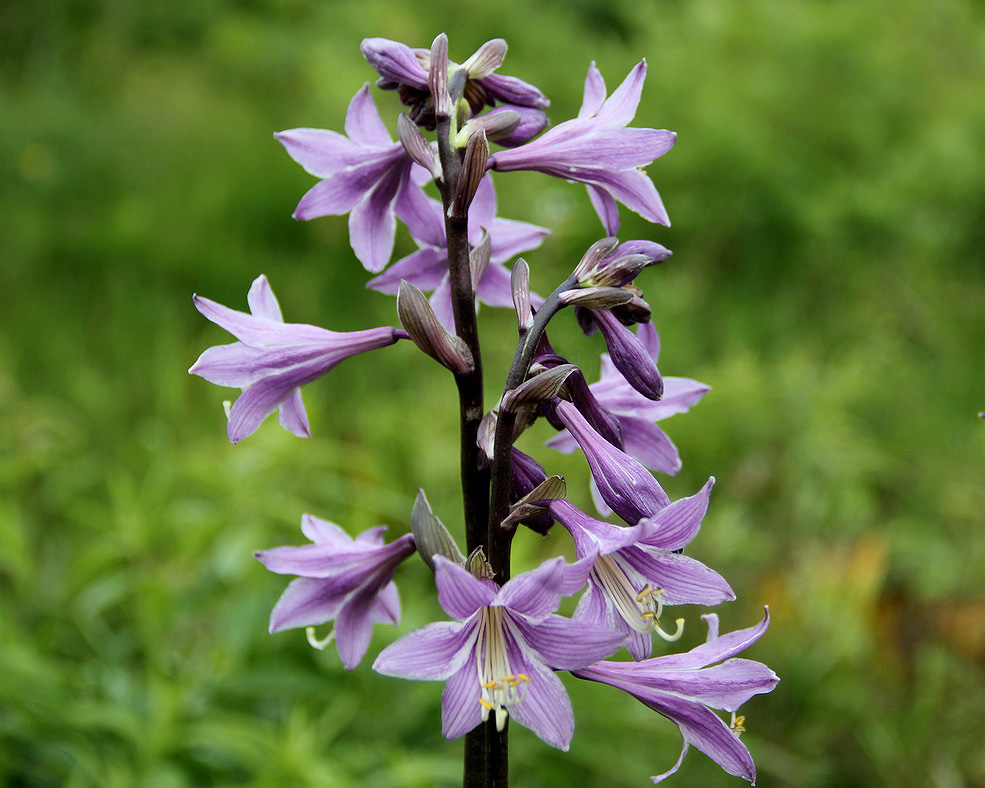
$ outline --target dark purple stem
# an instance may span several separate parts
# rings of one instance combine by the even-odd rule
[[[493,459],[491,465],[491,496],[488,527],[489,559],[498,583],[503,584],[510,576],[510,550],[514,529],[502,529],[500,524],[506,517],[509,511],[512,476],[512,449],[515,414],[501,410],[496,425]],[[521,337],[507,380],[504,393],[516,388],[526,379],[534,354],[549,321],[564,305],[559,301],[560,294],[573,287],[576,281],[573,275],[559,286],[536,313],[532,327]]]
[[[450,119],[438,120],[437,138],[443,178],[439,185],[444,209],[452,303],[456,334],[465,341],[473,357],[474,369],[472,373],[456,375],[460,407],[460,463],[467,550],[468,555],[479,546],[485,550],[489,497],[489,470],[480,468],[480,456],[477,440],[478,428],[484,413],[482,368],[469,254],[467,219],[451,219],[448,213],[462,169],[461,155],[450,143]],[[493,720],[490,734],[489,724],[478,726],[465,736],[463,785],[467,788],[490,788],[495,785],[505,788],[508,771],[508,755],[506,733],[496,734]]]

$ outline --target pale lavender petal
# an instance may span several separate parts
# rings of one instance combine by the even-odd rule
[[[253,384],[235,401],[230,411],[227,427],[228,438],[234,444],[251,434],[258,428],[265,418],[277,409],[300,384],[298,370],[289,369],[284,372],[271,375]]]
[[[479,685],[474,656],[470,653],[467,658],[466,664],[449,677],[442,694],[442,735],[448,739],[455,739],[469,732],[481,722],[482,708],[480,702],[481,690]]]
[[[345,596],[330,591],[326,594],[326,581],[320,578],[298,577],[287,586],[271,613],[269,629],[271,634],[285,629],[322,624],[335,618],[345,601]]]
[[[539,247],[545,238],[551,234],[551,230],[526,222],[495,217],[487,227],[490,233],[491,251],[490,260],[495,263],[502,263],[510,260],[521,253]]]
[[[640,100],[647,69],[647,64],[644,59],[634,67],[620,85],[604,103],[595,114],[595,118],[613,126],[626,126],[635,116]]]
[[[401,617],[401,609],[398,590],[396,584],[391,581],[378,592],[374,604],[374,609],[370,612],[376,622],[399,625]]]
[[[390,294],[395,294],[399,291],[400,281],[405,280],[423,291],[435,289],[448,274],[447,250],[430,247],[424,247],[391,265],[381,274],[368,282],[366,287]]]
[[[586,118],[595,115],[602,107],[606,97],[606,88],[604,79],[593,60],[589,67],[584,88],[583,101],[578,113],[577,118]]]
[[[373,614],[375,606],[376,594],[371,590],[355,593],[341,610],[334,624],[335,640],[340,658],[346,668],[351,670],[358,666],[369,647],[374,623]]]
[[[482,228],[489,228],[496,215],[497,209],[496,195],[491,175],[487,173],[480,181],[469,209],[468,224],[468,233],[471,244],[477,242],[481,236]]]
[[[645,521],[652,531],[643,541],[648,545],[659,549],[672,551],[681,549],[691,542],[697,534],[708,506],[711,491],[716,479],[711,476],[700,491],[694,495],[677,500]]]
[[[370,87],[368,82],[356,93],[350,102],[345,121],[345,132],[350,139],[363,146],[376,146],[381,147],[390,145],[393,141],[380,117],[370,92]]]
[[[188,370],[190,374],[195,374],[216,385],[241,388],[245,388],[252,384],[268,371],[268,366],[262,363],[263,351],[239,342],[230,344],[214,346],[205,350]]]
[[[698,670],[657,672],[646,681],[646,687],[653,690],[669,692],[696,700],[711,708],[734,712],[755,695],[770,692],[779,681],[775,673],[763,663],[735,657],[720,664]]]
[[[669,217],[658,192],[647,174],[639,169],[627,169],[614,172],[599,171],[592,176],[584,178],[586,182],[595,184],[609,192],[614,198],[648,221],[670,226]]]
[[[329,130],[306,128],[297,128],[273,134],[276,139],[283,145],[290,156],[310,174],[320,178],[327,178],[346,167],[354,164],[360,160],[361,154],[357,145],[343,135]]]
[[[546,446],[564,454],[568,454],[572,453],[579,448],[575,440],[567,430],[562,431],[544,443]]]
[[[644,702],[679,725],[686,741],[700,750],[717,763],[727,773],[755,782],[756,772],[753,760],[748,750],[738,737],[716,714],[699,703],[689,701],[666,694],[659,705]]]
[[[321,579],[332,577],[333,581],[339,581],[333,588],[347,582],[353,587],[364,579],[378,563],[377,556],[379,551],[372,548],[351,543],[346,546],[322,543],[297,546],[284,546],[255,552],[255,557],[270,571],[280,574],[289,574]]]
[[[335,523],[307,514],[302,515],[301,529],[303,534],[314,543],[331,545],[337,549],[345,549],[351,547],[353,539],[347,532]]]
[[[617,614],[616,619],[620,626],[627,634],[626,648],[636,661],[641,661],[650,657],[652,650],[652,635],[640,633],[633,629],[628,624],[622,617]]]
[[[735,600],[735,595],[728,583],[716,572],[695,559],[680,554],[649,552],[642,549],[628,549],[620,553],[620,557],[652,585],[663,590],[662,600],[668,605],[688,604],[716,605],[724,601]]]
[[[201,314],[233,335],[242,342],[253,347],[332,341],[342,335],[335,332],[305,324],[286,323],[257,317],[229,308],[203,297],[195,295],[192,302]]]
[[[364,190],[354,186],[351,174],[343,172],[338,175],[320,181],[304,194],[292,214],[295,219],[304,221],[330,215],[341,215],[350,211],[363,195]]]
[[[477,685],[477,676],[474,662],[466,664],[474,645],[477,629],[474,623],[437,622],[429,624],[404,636],[384,649],[375,660],[372,669],[381,674],[400,678],[420,680],[444,680],[464,666],[472,671],[473,680]]]
[[[383,547],[384,543],[384,535],[387,530],[387,526],[377,526],[366,530],[357,535],[353,541],[356,545],[366,545]],[[404,540],[407,541],[407,534],[396,541]]]
[[[677,448],[661,428],[646,420],[622,415],[619,419],[624,443],[624,450],[647,467],[652,470],[676,476],[682,465]]]
[[[453,563],[442,556],[436,554],[434,558],[435,568],[435,579],[440,604],[447,614],[459,620],[464,620],[470,617],[481,607],[490,605],[496,596],[495,592],[476,578],[466,570]]]
[[[576,620],[599,624],[616,630],[618,616],[605,593],[593,582],[589,581],[583,594],[580,598],[572,617]]]
[[[517,643],[508,635],[506,639],[509,662],[514,673],[524,673],[529,679],[523,701],[510,707],[510,714],[516,722],[528,728],[546,743],[565,751],[569,747],[574,728],[574,718],[570,700],[561,682],[554,672],[547,668],[537,660],[528,658],[523,647]]]
[[[446,274],[435,289],[429,301],[431,308],[439,322],[450,334],[456,334],[454,314],[451,292],[450,277]]]
[[[617,234],[620,226],[620,217],[615,199],[605,190],[591,184],[586,184],[587,189],[590,200],[608,235],[613,236]]]
[[[750,646],[762,637],[769,625],[769,613],[768,609],[760,623],[752,627],[731,632],[706,643],[697,646],[687,653],[668,655],[655,658],[654,664],[663,670],[691,670],[704,667],[732,657]]]
[[[311,437],[310,425],[300,390],[296,389],[287,398],[279,409],[279,422],[284,429],[298,437],[307,438]]]
[[[530,649],[534,651],[544,663],[553,668],[570,670],[587,666],[614,653],[622,646],[625,639],[622,633],[614,632],[611,628],[552,615],[536,623],[526,621],[523,616],[511,614],[510,621]]]
[[[408,180],[410,159],[406,163],[392,168],[377,184],[352,210],[349,217],[350,243],[356,256],[368,271],[378,274],[387,265],[393,250],[396,225],[393,207],[397,195],[405,186]]]
[[[414,184],[399,193],[394,210],[407,227],[413,238],[421,244],[442,248],[446,247],[446,236],[443,210],[440,202],[427,196],[423,190]],[[416,170],[422,169],[416,166]]]
[[[502,264],[490,263],[476,289],[476,295],[482,303],[495,307],[513,307],[512,295],[511,274]]]
[[[283,321],[281,309],[265,275],[261,274],[253,282],[247,296],[248,302],[252,315],[270,320]]]
[[[538,568],[512,578],[502,587],[496,596],[494,604],[509,608],[523,614],[533,620],[540,620],[556,610],[560,603],[561,597],[573,594],[584,586],[595,555],[591,555],[572,564],[568,564],[560,557],[546,560]]]
[[[596,482],[595,483],[594,477],[589,479],[590,492],[594,505],[600,516],[604,517],[608,517],[612,515],[613,511],[604,500]]]

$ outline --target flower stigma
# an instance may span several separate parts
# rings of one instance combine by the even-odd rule
[[[333,627],[323,638],[316,637],[316,628],[313,626],[308,626],[305,630],[306,637],[310,645],[317,650],[323,650],[335,640],[335,632]]]
[[[525,699],[527,687],[531,680],[526,674],[512,672],[508,658],[502,618],[502,609],[498,607],[485,607],[481,615],[477,646],[477,668],[481,694],[479,702],[482,707],[482,721],[487,721],[491,712],[495,712],[496,725],[498,732],[504,729],[510,707],[517,705]]]

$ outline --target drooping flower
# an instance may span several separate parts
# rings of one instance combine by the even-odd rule
[[[454,324],[448,263],[447,240],[442,205],[419,189],[409,189],[402,197],[397,207],[398,213],[421,248],[399,261],[368,283],[368,287],[394,295],[399,289],[401,280],[405,280],[422,290],[434,292],[431,298],[432,307],[441,324],[451,331]],[[476,295],[479,301],[495,307],[513,307],[510,273],[503,264],[520,253],[538,247],[550,233],[548,229],[525,222],[496,217],[497,201],[491,177],[487,175],[480,183],[469,211],[468,226],[469,243],[474,246],[479,244],[484,230],[488,231],[491,248],[490,261],[477,284]],[[534,294],[531,300],[535,307],[544,301]]]
[[[655,401],[640,394],[617,369],[609,354],[601,354],[601,379],[588,387],[596,400],[619,424],[624,451],[651,470],[674,475],[681,469],[681,462],[677,448],[663,430],[654,423],[676,414],[686,412],[710,390],[710,386],[691,379],[678,377],[663,377],[664,390],[662,399]],[[655,364],[659,360],[660,344],[659,337],[653,324],[639,324],[637,338]],[[578,448],[578,444],[568,431],[563,431],[546,442],[548,446],[564,453],[570,453]]]
[[[410,633],[382,651],[372,666],[381,674],[411,679],[447,681],[442,698],[442,734],[449,739],[460,737],[493,714],[501,731],[508,715],[552,746],[567,750],[575,726],[570,701],[561,683],[550,668],[583,667],[617,650],[624,636],[607,628],[553,615],[563,595],[570,595],[583,587],[592,559],[568,565],[560,558],[550,559],[536,569],[513,578],[500,588],[490,580],[481,580],[439,555],[434,556],[435,576],[441,606],[456,622],[436,622]]]
[[[368,529],[353,539],[336,524],[305,514],[302,518],[302,532],[314,544],[282,547],[256,552],[255,557],[270,571],[281,574],[297,575],[284,592],[271,613],[270,633],[296,627],[312,627],[335,620],[334,628],[329,638],[316,643],[309,629],[309,640],[321,649],[334,638],[341,660],[347,669],[356,668],[367,650],[374,623],[400,623],[400,604],[397,589],[392,579],[395,568],[416,549],[413,537],[407,533],[386,546],[383,542],[384,526]]]
[[[369,63],[381,76],[376,85],[382,89],[397,90],[402,102],[410,109],[410,114],[415,123],[431,129],[435,127],[434,106],[428,83],[428,76],[431,65],[431,49],[412,48],[402,43],[383,38],[365,38],[360,45],[361,52]],[[493,106],[498,102],[523,108],[544,109],[551,103],[539,89],[515,77],[494,73],[502,63],[508,50],[504,39],[492,39],[484,44],[460,66],[449,61],[449,72],[453,73],[461,68],[466,74],[463,97],[468,103],[472,115],[478,114],[485,105]]]
[[[665,491],[647,469],[636,460],[603,438],[589,423],[574,404],[560,400],[556,406],[557,416],[583,451],[589,464],[593,480],[603,501],[627,523],[633,526],[642,519],[655,514],[670,504],[670,500]]]
[[[415,165],[399,142],[393,142],[379,115],[366,83],[350,101],[345,123],[346,136],[330,130],[301,128],[284,131],[274,135],[284,146],[291,157],[307,171],[321,180],[303,196],[294,213],[294,218],[304,220],[329,215],[349,214],[350,243],[356,256],[368,271],[378,273],[387,265],[393,250],[396,226],[393,206],[407,188],[416,188],[411,182],[411,172]]]
[[[656,633],[667,640],[676,640],[680,632],[671,634],[662,627],[660,617],[664,605],[693,604],[714,605],[736,597],[725,579],[700,562],[679,553],[696,535],[706,511],[713,478],[696,495],[678,500],[631,527],[623,527],[591,518],[564,498],[549,501],[550,514],[573,536],[577,557],[598,554],[588,579],[588,586],[574,614],[575,619],[604,625],[626,634],[628,651],[638,660],[649,657],[652,647],[651,634]]]
[[[208,319],[233,334],[239,341],[231,344],[214,346],[205,351],[188,371],[216,384],[244,389],[230,409],[227,429],[230,442],[236,443],[256,430],[269,413],[279,410],[281,426],[299,437],[310,437],[310,427],[299,388],[322,376],[343,360],[360,353],[394,344],[403,333],[392,327],[382,327],[352,332],[336,332],[306,324],[284,323],[277,301],[265,276],[261,274],[252,284],[248,297],[251,314],[233,310],[200,296],[192,297],[196,308]]]
[[[619,229],[618,201],[649,221],[669,225],[669,219],[661,199],[650,178],[642,169],[671,148],[677,138],[673,131],[626,127],[637,111],[646,72],[646,60],[637,64],[620,86],[607,99],[604,80],[593,62],[589,67],[582,105],[577,118],[563,122],[529,143],[513,149],[499,151],[490,157],[488,167],[499,171],[534,170],[570,181],[585,183],[594,206],[607,232],[613,236]]]
[[[573,675],[622,689],[678,725],[683,737],[683,748],[677,763],[668,771],[650,778],[656,783],[676,773],[692,744],[711,758],[728,773],[755,783],[756,771],[751,755],[737,734],[742,730],[742,718],[734,718],[734,712],[753,695],[770,692],[780,680],[775,673],[762,663],[734,656],[758,640],[769,626],[768,610],[761,624],[717,637],[717,617],[712,614],[704,617],[709,623],[709,641],[685,653],[657,657],[638,662],[602,661],[583,669],[572,671]],[[733,713],[733,725],[726,724],[712,709],[718,709]]]

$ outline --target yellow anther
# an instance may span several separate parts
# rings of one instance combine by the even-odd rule
[[[527,675],[520,673],[522,674],[517,674],[517,678],[525,682],[530,682],[531,680]]]
[[[744,723],[745,717],[743,716],[736,716],[735,711],[732,714],[732,720],[730,726],[731,730],[737,734],[745,731]]]
[[[493,704],[482,698],[479,699],[480,704],[488,710],[492,710],[494,708]]]
[[[498,681],[494,680],[482,684],[482,687],[486,689],[495,688],[498,686]]]

